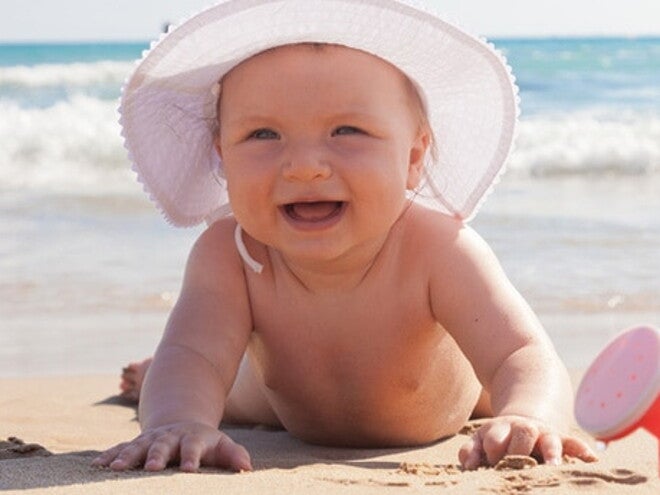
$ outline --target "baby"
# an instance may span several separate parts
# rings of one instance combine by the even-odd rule
[[[455,434],[473,414],[492,416],[458,452],[460,461],[466,469],[495,463],[507,454],[535,455],[551,464],[559,464],[564,453],[590,462],[596,458],[585,443],[567,433],[572,411],[572,392],[567,373],[532,310],[507,279],[491,249],[457,214],[449,215],[417,202],[416,193],[430,179],[427,160],[433,146],[443,149],[443,136],[429,122],[425,89],[390,62],[355,46],[313,40],[276,44],[240,60],[221,75],[221,84],[209,88],[217,115],[209,136],[221,165],[216,187],[226,183],[231,214],[219,215],[197,241],[189,257],[181,292],[140,391],[139,414],[142,434],[101,454],[94,463],[118,470],[141,467],[155,472],[176,461],[183,471],[196,471],[201,465],[240,470],[251,470],[250,454],[219,429],[220,421],[280,426],[302,440],[318,444],[353,447],[420,446]],[[127,130],[130,108],[124,104],[123,123]],[[162,198],[159,203],[171,220],[174,216]],[[131,157],[140,165],[136,144]],[[306,0],[305,6],[330,3]]]

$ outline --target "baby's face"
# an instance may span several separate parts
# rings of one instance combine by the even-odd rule
[[[219,105],[219,134],[215,142],[222,159],[232,208],[238,221],[250,235],[290,256],[308,260],[334,259],[366,243],[383,239],[406,205],[406,190],[417,186],[429,137],[420,130],[418,101],[403,74],[388,63],[363,52],[339,46],[302,44],[282,47],[264,52],[242,63],[224,77]]]

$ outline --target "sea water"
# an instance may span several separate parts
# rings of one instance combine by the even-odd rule
[[[0,375],[93,371],[107,372],[152,351],[178,292],[187,252],[201,230],[170,228],[148,201],[136,181],[121,143],[117,110],[120,88],[147,43],[91,43],[83,44],[0,44]],[[660,38],[494,39],[514,69],[522,100],[522,114],[516,148],[509,161],[507,173],[472,224],[491,245],[515,285],[536,311],[569,366],[585,366],[601,345],[623,327],[637,323],[660,324]]]

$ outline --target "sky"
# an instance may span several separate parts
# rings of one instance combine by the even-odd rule
[[[623,36],[660,35],[660,1],[656,0],[427,0],[450,19],[458,20],[462,26],[477,34],[493,37],[518,36]],[[164,22],[174,22],[211,4],[213,0],[0,0],[0,42],[23,41],[149,40],[157,37]]]

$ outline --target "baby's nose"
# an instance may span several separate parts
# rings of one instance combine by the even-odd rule
[[[283,167],[283,175],[286,180],[295,181],[309,181],[326,179],[332,175],[332,170],[326,155],[323,151],[321,146],[309,143],[292,146]]]

